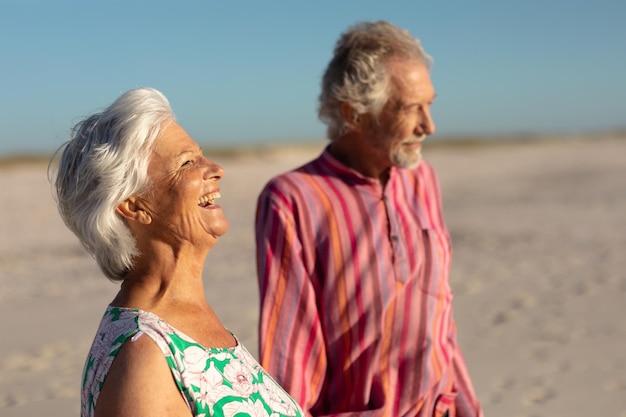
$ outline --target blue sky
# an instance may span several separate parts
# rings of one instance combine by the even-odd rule
[[[65,140],[71,126],[81,118],[108,105],[124,91],[141,86],[152,86],[166,93],[181,125],[202,145],[247,144],[323,139],[326,130],[316,115],[319,81],[338,35],[356,21],[386,19],[412,32],[436,60],[431,74],[438,96],[433,111],[438,131],[436,136],[576,132],[622,128],[626,127],[626,2],[618,0],[435,1],[352,0],[278,1],[126,1],[1,0],[0,5],[0,154],[53,150]]]

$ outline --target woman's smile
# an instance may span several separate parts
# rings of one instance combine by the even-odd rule
[[[198,205],[203,208],[218,207],[220,206],[215,206],[215,200],[222,197],[219,191],[215,191],[217,192],[212,192],[205,195],[201,197],[198,201]]]

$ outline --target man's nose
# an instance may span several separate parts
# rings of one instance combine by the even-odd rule
[[[422,119],[416,128],[416,135],[431,135],[435,133],[436,129],[435,123],[429,110],[424,110]]]

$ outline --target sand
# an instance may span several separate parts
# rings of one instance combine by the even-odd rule
[[[464,146],[425,146],[424,155],[438,169],[444,196],[444,208],[454,247],[452,281],[459,340],[486,416],[528,417],[547,416],[626,416],[626,217],[626,139],[581,138],[575,139]],[[104,308],[116,291],[116,285],[106,280],[57,215],[46,176],[46,164],[32,162],[0,167],[0,415],[7,417],[45,415],[50,417],[79,415],[79,387],[83,361]],[[284,148],[262,152],[213,157],[226,169],[221,202],[232,227],[209,255],[204,273],[208,300],[228,327],[235,332],[256,356],[257,292],[255,274],[253,220],[256,197],[264,183],[275,174],[294,167],[317,155],[325,143],[318,146]]]

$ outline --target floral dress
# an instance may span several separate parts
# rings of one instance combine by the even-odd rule
[[[81,417],[93,417],[99,394],[112,362],[122,346],[129,339],[134,340],[144,334],[154,340],[163,353],[178,387],[189,407],[193,416],[259,416],[277,417],[288,416],[302,417],[304,413],[293,399],[270,377],[246,349],[237,341],[237,346],[230,348],[205,348],[152,313],[140,310],[108,306],[102,319],[84,367],[81,398]]]

